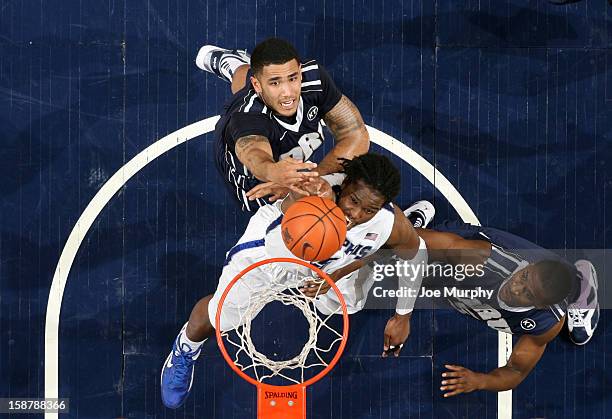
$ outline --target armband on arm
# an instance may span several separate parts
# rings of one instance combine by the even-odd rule
[[[416,299],[419,292],[428,261],[427,248],[424,240],[419,236],[419,248],[415,256],[411,260],[403,259],[397,259],[402,265],[402,269],[398,269],[398,290],[402,290],[413,289],[414,291],[409,296],[407,292],[397,293],[402,297],[398,297],[396,308],[396,313],[400,315],[406,315],[413,311]]]

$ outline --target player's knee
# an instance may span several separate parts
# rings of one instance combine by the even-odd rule
[[[233,76],[231,84],[231,89],[232,95],[244,88],[246,84],[246,80],[248,71],[250,66],[246,64],[237,68]]]

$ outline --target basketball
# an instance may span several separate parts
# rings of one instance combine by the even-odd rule
[[[284,216],[281,225],[282,238],[288,249],[298,258],[308,261],[319,261],[328,259],[341,248],[346,236],[346,218],[342,210],[331,200],[315,196],[309,196],[296,201],[287,211]]]

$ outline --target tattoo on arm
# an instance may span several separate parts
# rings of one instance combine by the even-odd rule
[[[260,135],[249,135],[238,139],[235,144],[235,153],[239,161],[258,179],[264,181],[268,181],[266,174],[266,163],[273,163],[274,161],[271,147],[267,138]]]
[[[347,97],[343,95],[340,100],[324,117],[325,122],[335,136],[337,140],[341,140],[348,135],[350,135],[357,131],[365,128],[364,122],[357,108]]]
[[[258,135],[250,135],[239,138],[236,142],[235,145],[235,151],[240,160],[240,155],[246,153],[255,146],[262,143],[270,143],[266,137]]]

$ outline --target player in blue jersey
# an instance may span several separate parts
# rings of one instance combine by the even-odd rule
[[[441,278],[437,275],[424,279],[423,287],[448,288],[452,286],[462,290],[473,290],[479,287],[492,291],[490,296],[468,297],[448,296],[447,301],[458,311],[484,322],[495,330],[519,335],[507,364],[487,373],[479,373],[457,365],[446,365],[447,370],[442,375],[441,389],[446,397],[479,390],[502,391],[515,388],[524,380],[540,359],[548,343],[557,336],[567,320],[570,338],[576,345],[582,345],[590,340],[599,320],[599,307],[597,299],[597,277],[594,266],[586,260],[580,260],[572,265],[555,254],[513,234],[492,228],[475,226],[458,222],[447,222],[430,229],[415,229],[425,242],[429,252],[429,260],[452,265],[480,265],[482,274],[476,275],[477,269],[471,271],[475,274],[462,277],[460,282],[455,278]]]
[[[341,170],[339,158],[351,159],[369,151],[369,137],[360,113],[351,101],[339,91],[322,65],[315,60],[301,60],[293,46],[286,41],[271,37],[257,45],[250,56],[240,50],[228,50],[209,45],[203,46],[197,55],[196,64],[199,68],[212,73],[231,83],[232,96],[224,105],[224,112],[215,129],[217,167],[245,211],[253,211],[271,201],[286,195],[291,187],[308,177],[333,173]],[[324,141],[323,120],[335,138],[334,146],[318,165],[307,161]],[[267,200],[258,187],[264,181]]]

